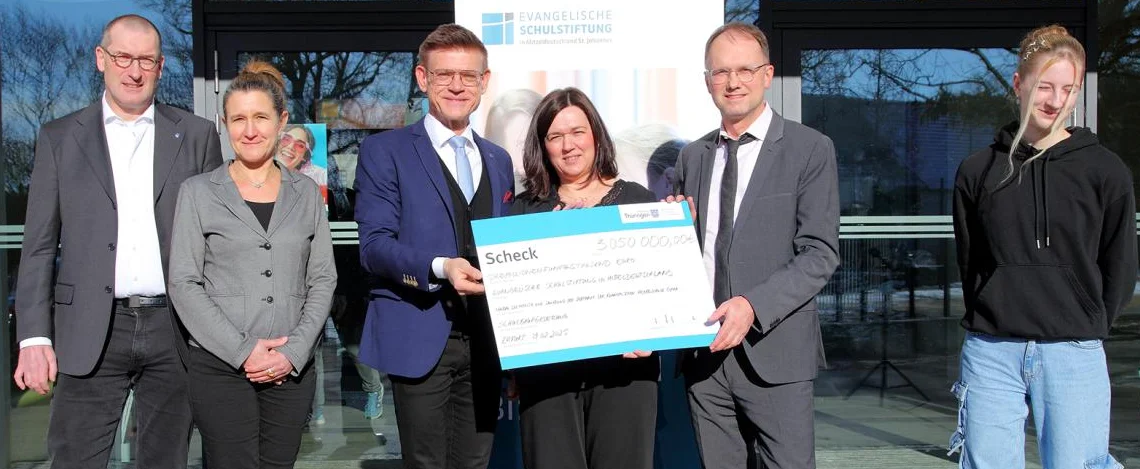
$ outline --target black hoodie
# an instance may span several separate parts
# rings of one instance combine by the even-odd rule
[[[999,130],[992,145],[966,158],[959,167],[955,185],[953,217],[966,311],[962,324],[967,330],[993,335],[1041,340],[1106,339],[1112,322],[1132,297],[1137,277],[1137,229],[1131,171],[1118,156],[1099,144],[1098,137],[1086,128],[1068,128],[1072,136],[1054,145],[1003,183],[1009,170],[1009,149],[1018,126],[1016,122]],[[1014,155],[1015,168],[1039,151],[1022,142]]]

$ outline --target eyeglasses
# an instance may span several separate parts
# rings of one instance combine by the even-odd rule
[[[460,77],[462,84],[469,87],[478,85],[485,72],[470,70],[428,70],[430,84],[437,86],[447,86],[453,83],[456,76]]]
[[[106,54],[116,66],[126,69],[132,65],[132,62],[138,62],[140,68],[145,71],[149,71],[154,70],[161,60],[161,57],[157,58],[149,57],[135,57],[128,54],[118,53],[119,54],[104,50]]]
[[[757,73],[762,69],[773,64],[771,62],[751,67],[746,67],[734,70],[724,69],[710,70],[704,71],[711,83],[719,85],[724,84],[728,82],[731,74],[735,73],[739,81],[743,83],[747,83],[752,82],[755,78]]]
[[[285,133],[280,137],[280,146],[292,146],[296,152],[304,152],[310,150],[310,145],[306,141],[298,139],[290,134]]]

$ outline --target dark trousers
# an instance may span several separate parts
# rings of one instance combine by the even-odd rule
[[[773,384],[763,382],[753,369],[743,349],[738,347],[728,352],[710,353],[706,350],[687,360],[685,373],[691,413],[702,464],[705,469],[731,469],[763,467],[769,469],[815,469],[813,381]]]
[[[393,385],[394,402],[405,469],[485,469],[488,465],[497,422],[501,389],[501,374],[495,353],[482,350],[478,344],[473,345],[469,335],[452,331],[438,364],[428,375],[415,379],[389,375]]]
[[[174,344],[180,338],[175,335],[170,310],[166,307],[132,308],[116,307],[110,323],[109,336],[102,356],[91,374],[84,376],[59,374],[51,404],[48,443],[54,469],[92,468],[103,469],[107,468],[116,432],[129,391],[134,390],[134,417],[136,424],[137,462],[135,467],[142,469],[186,468],[191,416],[187,392],[187,374]]]
[[[563,380],[524,380],[519,381],[518,389],[520,400],[520,428],[524,466],[528,469],[652,469],[656,420],[658,383],[654,380],[634,380],[614,385],[579,381],[577,388],[567,389]],[[638,360],[657,360],[653,357]]]
[[[361,381],[363,392],[383,392],[382,376],[380,372],[359,361],[359,353],[369,299],[363,296],[347,296],[338,294],[334,296],[331,315],[336,330],[347,353],[353,361]]]
[[[315,389],[315,374],[311,366],[303,367],[299,377],[292,376],[280,385],[251,383],[245,376],[244,371],[235,369],[209,352],[198,347],[190,347],[190,394],[195,423],[202,437],[205,465],[211,469],[244,469],[293,468],[300,447],[302,431],[310,409]]]

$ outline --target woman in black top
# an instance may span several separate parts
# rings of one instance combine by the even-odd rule
[[[1064,126],[1079,97],[1086,59],[1084,47],[1061,26],[1048,26],[1032,31],[1023,39],[1013,85],[1020,104],[1021,119],[998,130],[994,143],[962,161],[955,186],[954,224],[966,311],[961,323],[968,331],[961,353],[961,376],[953,388],[961,407],[958,429],[951,438],[951,451],[962,450],[961,468],[972,469],[1024,467],[1025,423],[1032,409],[1042,464],[1045,469],[1078,468],[1112,469],[1120,467],[1108,453],[1111,390],[1102,340],[1108,337],[1111,323],[1132,298],[1137,275],[1137,246],[1133,185],[1128,167],[1087,128]]]
[[[524,465],[530,469],[570,468],[575,469],[652,469],[656,415],[657,387],[660,365],[657,355],[638,351],[621,355],[524,368],[515,371],[516,386],[520,401],[520,420]],[[551,92],[539,104],[526,139],[524,158],[526,192],[519,195],[511,208],[514,215],[565,209],[658,201],[654,194],[639,184],[618,179],[612,140],[591,101],[578,89],[566,88]]]

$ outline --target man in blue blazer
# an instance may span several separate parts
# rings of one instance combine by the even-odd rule
[[[498,415],[501,374],[470,225],[471,220],[506,215],[513,198],[513,172],[508,152],[473,133],[468,125],[490,78],[485,47],[471,31],[450,23],[434,30],[420,46],[416,80],[429,99],[429,116],[408,127],[371,136],[363,141],[356,177],[357,201],[355,216],[359,226],[361,264],[374,280],[360,350],[359,360],[391,376],[404,468],[486,468]]]

